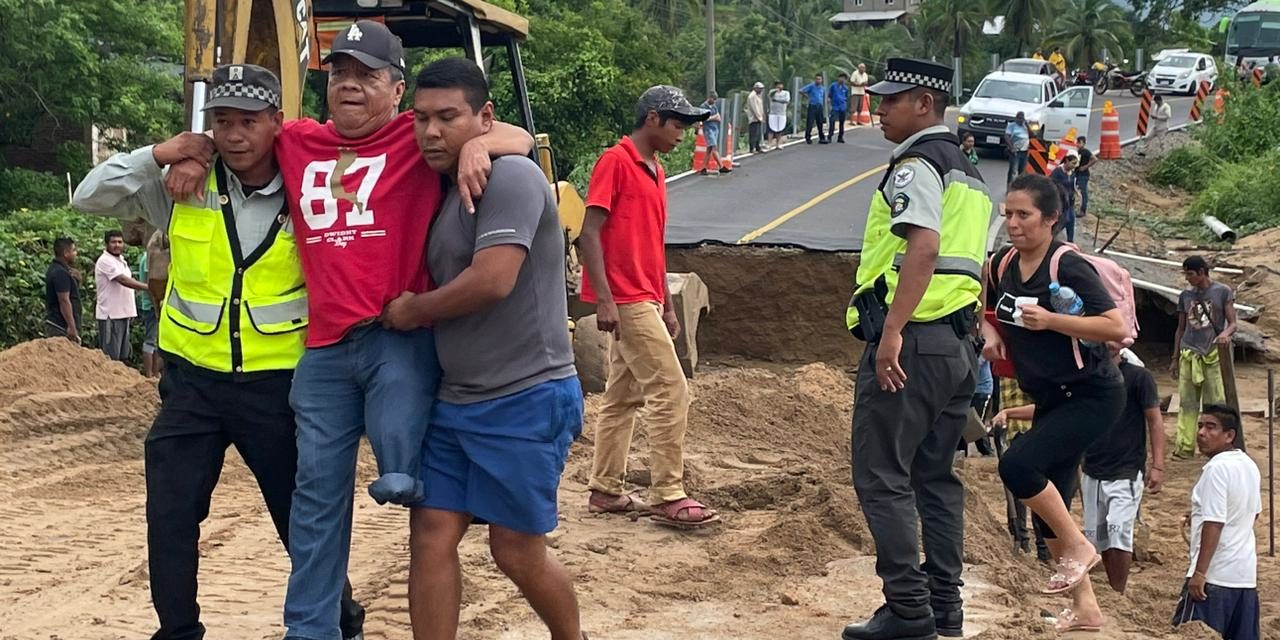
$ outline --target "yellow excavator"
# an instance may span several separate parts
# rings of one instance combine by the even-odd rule
[[[335,36],[359,18],[382,21],[400,38],[407,52],[419,49],[443,50],[472,59],[489,75],[491,86],[502,80],[510,81],[514,105],[502,105],[513,109],[519,124],[536,137],[536,158],[558,198],[560,220],[566,236],[566,277],[572,293],[576,288],[577,259],[573,244],[581,230],[586,207],[573,185],[557,178],[549,137],[536,131],[519,46],[528,38],[528,19],[481,0],[185,0],[185,42],[186,126],[193,131],[205,130],[202,108],[214,67],[222,64],[253,63],[273,70],[280,76],[285,119],[302,117],[304,96],[309,86],[320,87],[320,117],[324,120],[323,83],[308,83],[308,74],[326,74],[320,64]],[[162,246],[149,247],[151,270],[160,279],[167,271],[167,257]]]

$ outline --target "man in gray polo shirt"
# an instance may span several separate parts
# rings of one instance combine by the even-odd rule
[[[443,378],[423,455],[424,500],[411,513],[410,607],[416,633],[435,638],[456,636],[461,584],[457,546],[473,519],[489,524],[490,549],[498,567],[516,584],[555,638],[583,638],[572,581],[560,563],[548,554],[544,535],[557,527],[557,490],[570,445],[581,431],[583,405],[567,328],[567,301],[563,270],[564,243],[555,200],[539,167],[526,157],[495,158],[486,190],[473,215],[463,208],[456,186],[451,183],[428,239],[427,261],[436,289],[420,294],[405,293],[386,307],[384,325],[401,330],[432,324]],[[468,59],[451,58],[434,62],[418,74],[414,98],[415,134],[425,161],[444,177],[457,175],[459,152],[467,141],[486,132],[494,120],[484,73]]]

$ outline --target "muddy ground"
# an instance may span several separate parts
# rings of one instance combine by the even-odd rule
[[[849,428],[852,390],[847,370],[826,364],[791,365],[734,360],[706,363],[693,383],[687,478],[692,493],[723,511],[724,524],[711,532],[681,533],[627,518],[589,515],[585,505],[596,397],[588,398],[587,432],[573,450],[561,489],[562,521],[550,544],[576,577],[586,627],[594,638],[609,640],[835,638],[845,623],[871,613],[880,601],[870,540],[849,481]],[[0,640],[95,640],[144,638],[154,630],[147,585],[141,442],[158,401],[153,384],[92,351],[45,339],[0,354]],[[278,638],[287,563],[254,485],[238,457],[231,455],[202,536],[201,602],[210,638]],[[1059,610],[1064,600],[1032,594],[1046,572],[1029,557],[1013,555],[1004,526],[1004,505],[993,459],[969,458],[960,471],[967,485],[966,592],[969,636],[995,640],[1057,637],[1040,614]],[[1201,631],[1170,632],[1167,625],[1187,560],[1178,525],[1202,461],[1171,462],[1167,489],[1144,502],[1143,519],[1151,526],[1151,559],[1138,565],[1126,597],[1099,588],[1110,625],[1101,638],[1210,637]],[[362,490],[375,471],[367,451],[362,456],[350,574],[359,599],[368,607],[368,639],[408,639],[406,512],[375,505]],[[464,541],[465,601],[461,639],[511,640],[546,637],[540,623],[487,557],[484,530],[475,528]],[[1265,637],[1280,638],[1280,564],[1265,555],[1267,513],[1258,527]],[[639,429],[629,477],[643,490],[647,474],[643,428]],[[1255,458],[1263,462],[1263,422],[1252,418],[1247,427]],[[1242,396],[1262,393],[1258,368],[1245,367]]]

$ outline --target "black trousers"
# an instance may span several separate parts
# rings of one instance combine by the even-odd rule
[[[1016,499],[1025,500],[1036,496],[1052,482],[1069,510],[1077,485],[1078,469],[1089,446],[1112,426],[1122,413],[1125,403],[1124,383],[1117,372],[1109,372],[1079,384],[1059,385],[1059,389],[1045,389],[1032,394],[1035,404],[1033,428],[1013,441],[998,463],[1001,480]],[[1056,539],[1057,535],[1039,516],[1033,516],[1033,521],[1047,539]]]
[[[274,375],[242,383],[205,376],[184,364],[170,363],[159,383],[162,407],[145,440],[146,500],[148,558],[152,599],[161,626],[151,640],[200,640],[204,635],[197,598],[200,524],[208,517],[212,492],[219,481],[227,446],[234,446],[255,477],[278,534],[287,552],[289,518],[297,461],[294,417],[288,401],[292,374]],[[353,599],[348,581],[342,605],[342,629],[344,638],[356,635],[363,625],[364,610]]]
[[[807,108],[806,116],[805,139],[807,143],[812,141],[811,131],[815,125],[817,129],[820,141],[826,141],[826,137],[824,125],[824,106],[811,104]]]
[[[843,142],[844,138],[845,127],[848,116],[847,106],[844,110],[838,110],[833,109],[829,117],[828,134],[828,139],[837,139],[836,125],[839,124],[839,129],[838,140]]]
[[[748,126],[749,134],[749,149],[754,152],[760,151],[762,140],[763,122],[749,122]]]
[[[950,324],[909,324],[904,330],[899,362],[907,377],[906,388],[895,393],[882,391],[875,374],[876,344],[868,344],[858,368],[853,423],[853,483],[876,547],[876,572],[882,580],[886,602],[900,617],[915,618],[961,608],[964,486],[952,470],[953,458],[964,427],[975,384],[976,356],[968,339],[959,337]],[[919,518],[926,560],[921,566],[916,524]]]

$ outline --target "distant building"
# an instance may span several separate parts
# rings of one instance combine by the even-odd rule
[[[829,20],[834,28],[841,28],[850,24],[869,24],[876,26],[898,21],[908,14],[918,10],[923,0],[843,0],[843,11],[832,16]]]

